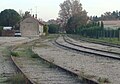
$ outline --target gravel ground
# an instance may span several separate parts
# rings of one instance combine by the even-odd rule
[[[33,40],[33,39],[26,38],[20,37],[0,37],[0,84],[3,83],[1,84],[6,84],[2,82],[6,81],[6,79],[14,74],[16,70],[15,69],[15,68],[10,60],[10,57],[7,55],[10,55],[6,53],[8,53],[7,48],[10,46],[16,45],[26,42]]]
[[[22,56],[18,57],[14,57],[14,59],[17,64],[26,75],[36,84],[84,84],[86,83],[82,83],[79,79],[72,76],[65,72],[60,69],[56,68],[50,68],[50,66],[44,62],[39,59],[28,57],[30,56],[26,57],[28,56]]]
[[[92,48],[100,50],[110,51],[113,52],[120,53],[119,50],[120,52],[120,48],[117,48],[103,45],[98,44],[90,43],[83,41],[77,40],[77,41],[71,38],[67,37],[70,41],[83,46]]]
[[[63,67],[79,74],[87,77],[94,80],[98,80],[99,78],[106,79],[112,83],[110,84],[119,84],[120,82],[120,61],[118,60],[113,60],[108,58],[98,57],[100,56],[89,55],[87,54],[74,52],[69,50],[65,50],[58,47],[57,47],[50,42],[51,41],[46,40],[45,41],[38,43],[37,43],[33,49],[33,51],[43,58],[44,58],[55,63],[55,64],[59,65]],[[62,44],[62,41],[61,42]]]

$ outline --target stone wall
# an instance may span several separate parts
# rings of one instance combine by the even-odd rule
[[[26,36],[39,36],[40,34],[41,33],[43,32],[40,32],[40,27],[43,27],[41,26],[43,25],[40,26],[39,22],[34,18],[32,17],[28,17],[30,18],[27,18],[20,23],[20,30],[21,34],[23,37]]]

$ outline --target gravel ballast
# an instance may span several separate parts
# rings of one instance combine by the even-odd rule
[[[39,55],[41,57],[50,61],[51,61],[60,66],[73,71],[74,72],[78,73],[79,74],[87,77],[94,80],[101,81],[98,79],[104,79],[108,81],[109,82],[111,82],[111,84],[119,84],[120,82],[120,61],[118,60],[114,60],[107,58],[91,55],[86,54],[82,53],[75,52],[70,50],[65,50],[61,48],[57,47],[50,42],[51,41],[46,40],[45,41],[38,43],[37,43],[33,49],[33,51]],[[44,45],[45,46],[40,46],[40,45]]]

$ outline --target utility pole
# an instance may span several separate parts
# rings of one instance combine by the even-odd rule
[[[32,8],[30,9],[28,9],[31,15],[32,15]]]
[[[35,17],[37,20],[37,6],[34,8],[36,8],[36,12]]]
[[[32,16],[32,7],[30,10]]]
[[[35,6],[36,13],[37,15],[37,6]]]

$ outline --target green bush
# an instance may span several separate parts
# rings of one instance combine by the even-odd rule
[[[30,48],[26,49],[26,55],[31,57],[32,58],[39,58],[38,54],[36,54],[31,50],[33,49]]]
[[[31,57],[34,58],[39,58],[38,54],[32,54]]]
[[[0,26],[0,37],[2,34],[3,27],[1,26]]]
[[[44,25],[43,32],[46,34],[44,35],[48,35],[48,31],[49,27],[46,25]]]
[[[19,73],[17,74],[16,74],[13,76],[9,78],[8,78],[6,82],[8,82],[10,84],[26,84],[26,81],[23,75]]]
[[[17,57],[20,55],[16,52],[13,52],[12,50],[11,55]]]
[[[57,33],[58,33],[59,29],[59,25],[54,24],[50,24],[49,26],[48,24],[49,29],[48,32],[52,34]]]

